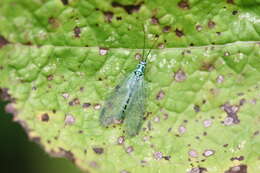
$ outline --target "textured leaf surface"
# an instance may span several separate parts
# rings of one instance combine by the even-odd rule
[[[0,7],[0,76],[1,98],[13,101],[5,108],[16,116],[13,118],[23,125],[32,139],[43,145],[45,150],[53,155],[68,157],[84,170],[91,172],[179,172],[201,173],[206,172],[214,173],[225,172],[229,173],[260,172],[260,137],[259,132],[260,114],[259,90],[260,70],[260,0],[190,0],[140,1],[124,0],[120,1],[70,0],[1,0]],[[144,22],[147,29],[148,46],[151,46],[154,35],[159,34],[158,49],[153,50],[148,62],[145,79],[148,84],[147,112],[140,134],[133,138],[125,138],[121,125],[113,128],[104,128],[99,125],[99,113],[105,99],[117,84],[134,69],[138,62],[137,58],[142,51],[143,35],[141,27]]]

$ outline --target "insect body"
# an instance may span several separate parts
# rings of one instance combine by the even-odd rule
[[[144,112],[145,112],[145,103],[144,80],[144,75],[145,71],[146,63],[145,61],[141,61],[137,66],[137,67],[121,84],[116,87],[114,91],[105,103],[100,115],[100,123],[104,126],[108,126],[112,124],[118,124],[124,121],[125,128],[126,132],[129,136],[133,136],[137,134],[141,126]]]
[[[100,115],[100,121],[101,125],[106,126],[113,124],[119,124],[124,122],[125,130],[129,136],[133,136],[137,135],[141,127],[145,110],[145,96],[144,77],[146,65],[146,60],[152,49],[149,50],[145,57],[145,30],[143,26],[144,34],[144,47],[142,56],[141,60],[134,71],[119,85],[116,87],[104,105]],[[152,47],[154,46],[159,37],[158,36]]]

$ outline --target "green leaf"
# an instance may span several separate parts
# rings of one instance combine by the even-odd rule
[[[0,7],[0,75],[1,98],[12,102],[5,109],[14,114],[14,119],[23,125],[31,139],[37,139],[47,152],[55,156],[64,156],[69,158],[85,171],[96,172],[208,172],[212,173],[227,172],[259,172],[260,122],[259,108],[260,54],[260,0],[202,0],[187,0],[143,1],[125,0],[121,1],[73,0],[1,0]],[[157,47],[152,51],[147,67],[145,79],[148,84],[147,112],[140,134],[132,138],[126,138],[123,129],[120,125],[109,128],[101,127],[98,120],[100,111],[105,99],[117,84],[134,69],[138,61],[138,54],[142,53],[143,39],[142,25],[146,25],[147,47],[151,47],[156,34],[160,36]]]

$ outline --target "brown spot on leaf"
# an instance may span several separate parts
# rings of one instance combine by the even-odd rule
[[[99,104],[95,104],[94,107],[95,110],[99,110],[101,107],[101,105]]]
[[[216,23],[214,21],[210,20],[208,22],[208,28],[212,29],[213,28],[215,27]]]
[[[135,55],[135,59],[138,60],[140,60],[142,56],[140,53],[136,53]]]
[[[62,96],[66,99],[70,98],[69,97],[69,94],[67,93],[63,93]]]
[[[134,151],[134,148],[131,146],[128,147],[124,150],[128,153],[130,153]]]
[[[34,142],[38,144],[40,144],[41,140],[41,138],[39,137],[31,137],[30,139]]]
[[[200,66],[200,70],[206,71],[210,71],[209,72],[213,70],[214,70],[215,67],[213,66],[215,65],[210,62],[203,62],[201,68]]]
[[[225,56],[229,56],[231,54],[229,52],[225,52],[224,55]]]
[[[162,49],[165,48],[165,44],[161,43],[159,43],[158,46],[158,48]]]
[[[99,48],[99,54],[102,56],[107,54],[108,52],[108,48]]]
[[[89,163],[89,167],[90,166],[93,168],[99,168],[100,167],[98,163],[96,161],[92,161]]]
[[[60,148],[60,152],[59,155],[63,157],[65,157],[70,160],[70,161],[75,162],[75,158],[73,153],[71,151],[63,149],[64,148]]]
[[[240,161],[244,160],[244,156],[241,156],[237,157],[233,157],[229,160],[233,161],[236,160]]]
[[[162,157],[166,160],[170,160],[171,158],[171,156],[164,156]]]
[[[171,28],[170,26],[166,26],[163,28],[163,32],[169,32]]]
[[[99,147],[95,147],[93,148],[92,148],[95,153],[101,155],[99,154],[103,154],[104,150],[103,148]]]
[[[200,112],[200,106],[198,105],[194,105],[193,109],[194,109],[195,112]]]
[[[58,28],[59,27],[59,23],[58,20],[53,17],[51,17],[48,19],[48,23],[54,28]]]
[[[81,31],[80,27],[76,26],[74,29],[74,35],[76,38],[80,38],[80,35]]]
[[[186,80],[186,75],[184,71],[183,70],[179,70],[175,73],[174,77],[177,82],[184,82],[182,81]]]
[[[235,10],[233,12],[232,10],[232,15],[235,15],[239,13],[237,12],[239,11]]]
[[[4,38],[4,37],[0,35],[0,48],[1,48],[7,44],[10,42]]]
[[[202,29],[202,26],[200,25],[196,25],[196,29],[199,33]]]
[[[83,103],[82,107],[84,108],[88,108],[92,105],[89,103]]]
[[[207,171],[207,169],[202,167],[195,167],[197,168],[193,168],[187,173],[206,173]]]
[[[74,98],[73,100],[69,102],[69,105],[72,106],[79,105],[80,104],[80,100],[78,98]]]
[[[228,122],[226,124],[224,120],[224,123],[226,125],[238,124],[240,121],[237,115],[237,114],[239,110],[239,106],[235,105],[231,105],[228,103],[226,103],[220,107],[226,112],[227,116],[226,121],[228,118]],[[232,123],[231,121],[232,119]]]
[[[258,130],[254,132],[253,135],[256,136],[260,134],[259,130]]]
[[[159,24],[159,19],[154,16],[151,18],[151,24]]]
[[[164,98],[165,94],[166,93],[162,90],[160,90],[156,96],[157,101],[158,100],[162,100]]]
[[[53,80],[54,76],[52,75],[48,75],[47,78],[49,81]]]
[[[246,99],[245,98],[241,98],[243,99],[240,99],[239,104],[241,106],[245,104],[246,103]]]
[[[226,0],[226,2],[230,4],[234,4],[234,0]]]
[[[63,4],[64,5],[68,5],[68,0],[61,0],[61,1]]]
[[[224,172],[226,173],[247,173],[247,165],[242,164],[237,166],[232,167],[228,168],[230,169]]]
[[[122,17],[121,16],[117,16],[116,19],[117,20],[122,20]]]
[[[184,9],[184,10],[188,10],[190,7],[188,1],[189,0],[180,0],[182,1],[178,2],[178,7]]]
[[[184,34],[183,31],[177,28],[175,31],[175,33],[177,37],[181,37],[185,35]]]
[[[114,15],[114,13],[110,11],[107,11],[103,12],[105,17],[105,21],[109,23],[111,23],[112,19]]]
[[[124,136],[120,136],[117,140],[117,143],[120,145],[124,144],[125,138]]]
[[[46,113],[45,113],[41,115],[41,121],[46,122],[50,121],[49,120],[49,115]]]
[[[133,14],[131,13],[138,12],[140,8],[140,7],[143,2],[140,3],[136,5],[125,5],[121,4],[118,2],[112,2],[112,6],[115,7],[123,8],[128,14]]]
[[[224,144],[223,147],[228,147],[228,144]]]
[[[7,88],[0,88],[0,99],[6,101],[14,101],[15,99],[11,97],[11,96],[8,92],[9,89]]]

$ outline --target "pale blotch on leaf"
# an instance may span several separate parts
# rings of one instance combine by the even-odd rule
[[[203,152],[203,156],[208,157],[215,154],[215,151],[210,149],[208,149]]]
[[[125,170],[121,170],[120,173],[131,173],[129,171]]]
[[[225,52],[224,55],[225,56],[229,56],[231,54],[229,52]]]
[[[203,29],[201,25],[196,25],[196,30],[199,32]]]
[[[49,81],[53,80],[54,76],[52,75],[48,75],[47,78]]]
[[[80,100],[78,98],[74,98],[73,100],[69,102],[69,105],[72,106],[79,105],[80,104]]]
[[[225,125],[229,126],[233,124],[233,118],[231,117],[226,117],[224,120],[224,125]]]
[[[159,19],[154,16],[151,18],[151,24],[155,24],[153,25],[158,24],[159,24]]]
[[[189,156],[194,158],[198,157],[198,154],[196,150],[192,149],[193,150],[189,150],[188,154]]]
[[[135,55],[135,59],[138,60],[140,60],[142,56],[140,53],[136,53]]]
[[[206,127],[206,128],[211,126],[212,124],[212,120],[208,119],[206,120],[204,120],[203,123],[204,127]]]
[[[96,161],[92,161],[89,163],[89,167],[90,166],[94,168],[99,168],[99,166],[97,162]]]
[[[165,48],[165,45],[162,43],[161,42],[158,46],[159,49],[161,49]]]
[[[65,121],[66,126],[67,125],[71,125],[75,123],[75,119],[73,115],[69,114],[67,116],[66,114]]]
[[[154,122],[158,122],[156,123],[160,122],[160,117],[156,116],[154,119]]]
[[[195,167],[197,168],[193,168],[187,173],[207,173],[207,169],[202,167]]]
[[[134,150],[133,146],[129,146],[124,150],[128,153],[130,153],[134,151]]]
[[[208,28],[212,29],[213,28],[215,27],[216,23],[214,21],[210,20],[208,22]]]
[[[216,78],[216,82],[220,84],[223,83],[224,79],[224,76],[220,75]]]
[[[118,136],[117,143],[120,145],[124,144],[125,138],[124,136],[120,136],[119,138]]]
[[[165,92],[162,90],[160,90],[157,95],[156,98],[158,100],[162,100],[165,96]]]
[[[162,152],[155,152],[153,155],[156,160],[160,160],[164,157],[163,156]]]
[[[108,53],[108,49],[106,48],[100,48],[99,50],[99,54],[102,56],[107,54]]]
[[[247,173],[247,165],[242,164],[242,165],[235,166],[230,168],[229,170],[225,171],[225,173]]]
[[[99,104],[95,104],[94,107],[95,110],[99,110],[101,107],[101,105]]]
[[[69,94],[67,93],[63,93],[62,96],[66,99],[70,98],[69,97]]]
[[[175,73],[174,77],[177,82],[182,82],[186,80],[186,75],[184,71],[180,70],[179,70]]]
[[[226,125],[230,125],[234,123],[234,124],[238,124],[240,121],[237,114],[239,110],[240,107],[237,105],[230,105],[229,103],[225,103],[225,104],[221,106],[221,109],[225,111],[227,115],[227,117],[224,121],[225,126]],[[227,122],[228,117],[229,119]],[[232,123],[231,121],[232,118]]]
[[[182,125],[180,126],[179,126],[178,130],[179,134],[184,134],[186,131],[186,127]]]

